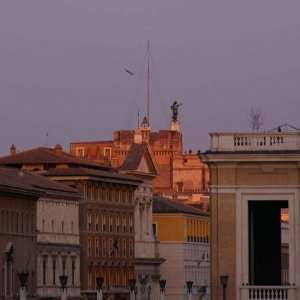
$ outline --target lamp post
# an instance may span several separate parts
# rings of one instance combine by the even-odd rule
[[[206,294],[206,286],[200,286],[199,293],[200,291],[200,299],[204,298]]]
[[[20,285],[20,300],[26,300],[26,284],[28,277],[28,272],[26,271],[22,271],[18,274]]]
[[[97,291],[97,300],[103,300],[103,286],[104,278],[102,277],[96,277]]]
[[[66,285],[67,287],[68,276],[64,275],[63,275],[59,276],[59,277],[61,285],[61,291],[62,289],[61,296],[61,300],[67,300],[67,290]]]
[[[159,279],[160,291],[160,300],[164,300],[165,291],[166,281],[166,280],[161,279],[160,281]]]
[[[186,284],[187,286],[188,300],[192,300],[192,296],[193,292],[192,294],[193,285],[193,281],[187,281]]]
[[[129,279],[130,296],[130,300],[135,300],[135,293],[136,279]]]
[[[223,275],[221,276],[220,277],[220,281],[223,288],[223,300],[226,300],[226,289],[228,281],[228,277],[230,276],[226,275]]]

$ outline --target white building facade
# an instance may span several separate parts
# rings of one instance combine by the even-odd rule
[[[300,133],[277,132],[259,133],[235,133],[211,133],[211,150],[201,154],[202,160],[209,165],[211,176],[211,221],[212,300],[219,300],[223,292],[220,276],[227,276],[228,282],[226,289],[227,298],[234,300],[267,299],[300,299],[300,261],[299,257],[300,241],[299,229],[300,217]],[[282,225],[282,211],[288,211],[288,222]]]
[[[79,197],[76,191],[70,194],[46,195],[38,200],[37,207],[37,293],[38,297],[60,297],[61,290],[60,275],[68,276],[67,287],[67,297],[76,298],[80,296],[80,254],[79,231]],[[70,188],[64,187],[67,191]]]

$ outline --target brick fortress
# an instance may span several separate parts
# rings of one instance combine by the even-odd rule
[[[113,167],[120,167],[123,163],[128,152],[132,144],[137,143],[148,143],[150,146],[159,169],[159,175],[154,181],[154,192],[159,195],[167,197],[175,200],[177,199],[184,200],[191,204],[200,203],[203,209],[207,210],[208,200],[208,187],[209,175],[207,166],[199,159],[199,156],[191,151],[187,152],[183,150],[183,136],[180,130],[180,125],[176,115],[174,119],[174,112],[170,129],[164,130],[160,130],[157,132],[151,131],[147,117],[144,118],[142,124],[135,130],[118,130],[114,132],[113,140],[105,141],[98,141],[76,142],[70,144],[70,151],[71,155],[82,157],[94,161]]]

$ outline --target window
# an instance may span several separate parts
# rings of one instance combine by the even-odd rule
[[[55,285],[56,285],[56,256],[52,256],[52,284]]]
[[[123,253],[123,258],[127,257],[126,256],[126,241],[124,238],[122,247]]]
[[[113,217],[111,214],[109,217],[109,229],[111,233],[113,230]]]
[[[44,256],[43,259],[43,285],[46,285],[46,275],[47,261],[47,256]]]
[[[131,235],[133,232],[133,219],[131,215],[129,218],[129,228]]]
[[[109,248],[112,253],[113,250],[113,240],[111,237],[109,240]]]
[[[102,243],[102,256],[105,257],[106,255],[106,240],[107,239],[103,238]]]
[[[102,215],[102,231],[105,232],[106,230],[106,218],[105,211]]]
[[[179,182],[175,183],[177,184],[177,191],[179,192],[183,192],[183,182]]]
[[[66,267],[66,256],[62,256],[62,269],[63,275],[65,275]]]
[[[76,156],[83,157],[84,157],[84,148],[82,147],[77,147],[76,150]]]
[[[153,223],[152,226],[153,234],[156,238],[157,234],[157,223]]]
[[[24,215],[22,211],[21,218],[21,232],[24,233]]]
[[[9,225],[9,213],[8,210],[6,214],[7,216],[7,223],[6,221],[7,227],[7,232],[11,231],[10,230]]]
[[[88,213],[87,220],[87,230],[89,230],[90,232],[91,228],[91,224],[92,220],[91,213]]]
[[[104,150],[104,157],[109,157],[110,159],[111,155],[111,148],[109,147],[105,147]]]
[[[118,214],[116,217],[116,231],[119,232],[120,228],[120,218]]]
[[[95,230],[98,231],[99,231],[99,220],[98,213],[96,213],[95,218]]]
[[[92,255],[92,242],[91,238],[88,238],[88,246],[87,253],[89,257]]]
[[[19,214],[17,211],[16,216],[16,232],[19,232]]]
[[[95,241],[95,256],[98,257],[99,255],[99,241],[97,238]]]
[[[11,231],[14,232],[14,212],[11,212]]]
[[[133,243],[130,239],[129,244],[129,253],[130,257],[133,257]]]
[[[72,275],[71,273],[72,279],[71,279],[72,281],[72,285],[76,284],[75,283],[75,267],[76,257],[74,256],[71,257],[72,263]]]
[[[126,215],[123,215],[122,226],[123,224],[123,233],[126,233]]]

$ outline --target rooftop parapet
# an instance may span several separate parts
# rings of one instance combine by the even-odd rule
[[[210,152],[227,152],[250,151],[281,151],[296,150],[300,150],[300,132],[275,132],[253,133],[248,133],[231,132],[227,133],[210,133],[211,141]]]

